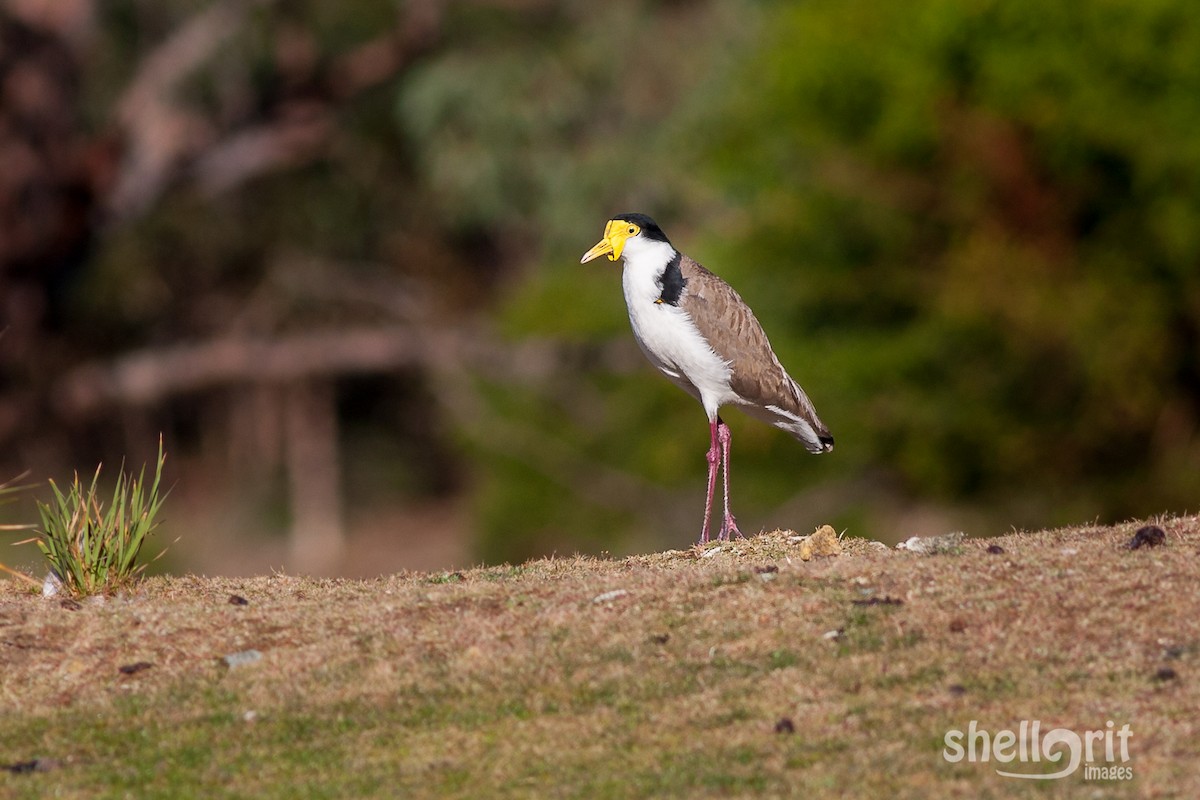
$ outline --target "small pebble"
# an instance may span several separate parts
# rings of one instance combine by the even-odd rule
[[[856,600],[851,601],[853,606],[875,606],[879,605],[894,606],[898,606],[903,605],[903,600],[889,596],[881,597],[872,597],[868,599]]]
[[[231,669],[246,666],[257,662],[262,659],[262,653],[255,649],[251,649],[226,655],[221,659],[224,665]]]
[[[1144,547],[1156,547],[1165,544],[1165,533],[1159,526],[1146,526],[1139,529],[1132,538],[1126,545],[1127,549],[1135,550]]]
[[[62,591],[63,583],[59,575],[52,569],[47,575],[42,586],[42,596],[49,598],[57,595]]]
[[[630,593],[624,589],[615,589],[596,596],[592,599],[592,603],[599,604],[611,601],[625,596]]]
[[[149,662],[143,661],[123,665],[118,668],[120,673],[127,675],[132,675],[150,668],[154,665]]]
[[[56,762],[52,760],[35,758],[27,761],[17,762],[4,765],[0,768],[13,774],[26,774],[38,772],[45,772],[50,770],[57,766]]]
[[[1177,672],[1172,667],[1164,666],[1157,670],[1154,676],[1155,680],[1162,682],[1174,680],[1178,677]]]
[[[896,545],[896,549],[905,550],[921,555],[927,555],[949,553],[956,553],[966,534],[960,531],[955,531],[944,535],[923,537],[914,536]]]

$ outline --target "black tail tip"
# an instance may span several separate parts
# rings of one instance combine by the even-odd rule
[[[830,435],[822,435],[818,437],[821,444],[823,452],[831,452],[834,448],[834,438]]]

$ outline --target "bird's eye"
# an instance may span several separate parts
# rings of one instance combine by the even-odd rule
[[[636,228],[632,227],[628,228],[628,233],[632,235],[636,232]]]

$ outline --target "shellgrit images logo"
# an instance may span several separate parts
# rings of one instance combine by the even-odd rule
[[[942,756],[948,763],[996,763],[995,772],[1002,777],[1036,780],[1050,780],[1068,777],[1083,768],[1083,780],[1132,780],[1134,768],[1129,765],[1129,740],[1133,735],[1128,722],[1118,729],[1110,719],[1102,729],[1079,732],[1061,727],[1043,731],[1040,720],[1022,720],[1016,730],[1004,729],[992,733],[972,719],[966,730],[952,729],[945,732]],[[1054,772],[1042,771],[1048,766],[1059,767]],[[1022,770],[1014,765],[1031,765]]]

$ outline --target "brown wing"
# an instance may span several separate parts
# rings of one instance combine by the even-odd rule
[[[752,311],[730,285],[687,256],[682,256],[680,267],[686,282],[679,304],[690,316],[702,336],[708,341],[719,356],[731,364],[731,389],[750,406],[764,409],[768,406],[774,406],[807,422],[822,442],[833,443],[828,430],[817,416],[813,405],[800,387],[787,373],[773,352],[766,335]]]

